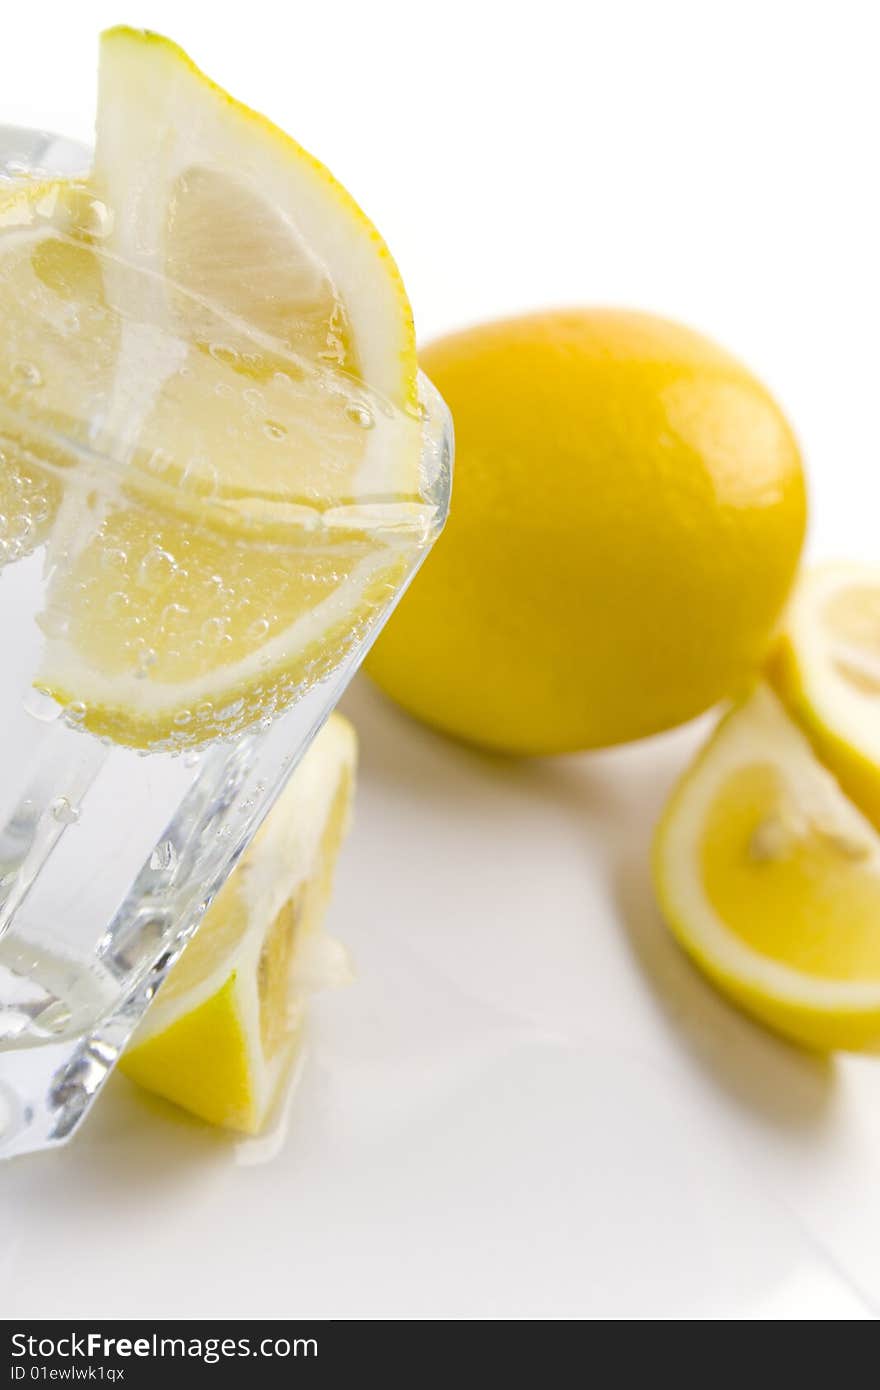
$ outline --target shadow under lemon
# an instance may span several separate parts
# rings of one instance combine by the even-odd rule
[[[817,1134],[832,1118],[835,1058],[803,1050],[755,1022],[718,992],[701,974],[668,931],[656,903],[650,873],[650,847],[655,824],[675,780],[702,739],[713,716],[686,729],[625,748],[562,759],[510,759],[447,740],[400,714],[369,683],[359,679],[346,697],[345,709],[362,732],[361,793],[394,835],[396,825],[417,823],[425,836],[425,850],[404,873],[423,884],[433,862],[443,885],[432,890],[435,916],[438,896],[449,903],[450,930],[440,948],[420,940],[419,949],[453,955],[506,950],[493,1002],[523,1009],[519,982],[531,954],[532,989],[538,1000],[532,1019],[584,1040],[603,1045],[606,1022],[614,1029],[613,1045],[625,1048],[631,1031],[633,1052],[651,1054],[658,1026],[663,1047],[695,1066],[763,1124],[795,1137]],[[474,870],[472,845],[479,844],[483,867]],[[640,988],[632,979],[632,962],[649,993]],[[411,935],[419,940],[417,922],[411,920]],[[571,926],[581,913],[575,943]],[[623,1016],[613,1018],[616,999]]]

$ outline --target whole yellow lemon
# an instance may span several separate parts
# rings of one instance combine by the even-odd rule
[[[375,647],[367,666],[377,683],[408,711],[447,733],[489,748],[531,755],[609,746],[666,729],[699,713],[736,686],[760,661],[795,574],[806,525],[806,495],[798,444],[781,410],[759,381],[723,349],[686,327],[646,314],[610,310],[571,310],[535,314],[468,329],[434,342],[421,354],[422,365],[451,407],[456,431],[455,483],[448,525]]]

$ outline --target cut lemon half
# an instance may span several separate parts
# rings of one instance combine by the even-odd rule
[[[787,706],[805,729],[823,761],[832,769],[845,790],[879,829],[880,825],[880,569],[863,565],[839,564],[819,567],[803,575],[790,604],[781,636],[771,659],[770,676]]]
[[[672,795],[657,832],[654,856],[655,883],[661,908],[674,934],[705,973],[733,1000],[775,1030],[814,1050],[874,1048],[880,1041],[880,835],[847,798],[768,687],[761,686],[726,717]]]
[[[132,1079],[213,1124],[256,1134],[263,1126],[301,1044],[307,997],[313,990],[346,980],[349,971],[344,951],[320,930],[335,860],[348,823],[356,759],[356,739],[352,726],[334,714],[315,740],[234,873],[221,890],[192,941],[187,945],[121,1060],[121,1069]]]
[[[387,604],[423,545],[430,512],[420,495],[420,429],[412,316],[397,268],[375,229],[328,171],[286,135],[212,84],[173,43],[152,34],[120,28],[103,36],[95,166],[87,181],[17,184],[0,201],[0,479],[0,541],[14,560],[48,539],[51,580],[42,625],[48,640],[36,683],[62,703],[79,707],[79,723],[95,733],[144,750],[202,742],[278,712],[303,688],[340,664]]]

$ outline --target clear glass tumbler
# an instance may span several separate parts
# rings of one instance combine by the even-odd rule
[[[420,462],[418,496],[370,498],[368,507],[291,510],[263,500],[254,517],[240,498],[231,503],[200,485],[213,468],[209,457],[195,479],[132,472],[132,444],[123,450],[124,427],[88,433],[95,420],[81,419],[75,432],[41,413],[35,363],[10,359],[9,323],[0,321],[0,357],[22,376],[19,395],[0,402],[0,732],[3,754],[0,788],[0,1158],[62,1143],[76,1131],[168,971],[308,745],[339,698],[445,522],[451,483],[452,435],[449,414],[430,382],[420,380],[421,412],[393,427],[411,431]],[[112,708],[94,717],[90,696],[123,661],[117,647],[131,644],[134,669],[118,679],[139,709],[151,710],[165,653],[146,648],[134,624],[149,622],[154,592],[165,594],[162,632],[172,632],[174,613],[192,606],[195,581],[179,562],[191,549],[206,570],[197,588],[210,640],[226,640],[213,595],[233,592],[240,610],[256,573],[285,591],[286,575],[307,572],[315,628],[281,682],[249,680],[243,698],[218,699],[172,712],[162,739],[144,730]],[[33,174],[74,175],[88,166],[88,150],[44,132],[0,128],[0,195]],[[271,666],[272,626],[250,603],[247,660]],[[65,312],[58,268],[47,262],[40,272],[52,314]],[[68,689],[40,674],[58,651],[67,652]],[[242,390],[220,353],[214,390]],[[355,605],[340,598],[363,571]],[[268,421],[280,449],[297,447]],[[259,409],[259,390],[253,388],[244,410]],[[359,402],[354,417],[377,404]],[[63,349],[53,368],[64,372]]]

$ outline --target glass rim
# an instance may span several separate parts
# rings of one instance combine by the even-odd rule
[[[393,532],[436,534],[447,517],[451,487],[453,447],[453,429],[450,411],[428,377],[419,369],[417,377],[418,416],[415,420],[407,411],[386,402],[391,418],[417,426],[419,433],[419,497],[368,496],[353,503],[290,498],[291,521],[272,523],[272,531],[301,530],[306,512],[312,526],[334,528],[368,527],[372,533]],[[41,128],[0,124],[0,183],[23,183],[35,177],[75,179],[89,174],[91,150],[86,144]],[[75,439],[31,413],[0,399],[0,445],[5,423],[95,473],[120,475],[130,465],[109,452]],[[136,477],[146,500],[180,511],[182,502],[209,526],[213,517],[226,527],[236,523],[246,538],[249,528],[266,529],[264,518],[249,515],[239,499],[234,507],[221,495],[198,495],[141,468]],[[69,466],[59,467],[35,454],[36,462],[69,479]],[[378,401],[381,395],[355,377],[349,377],[355,390],[367,390]],[[339,371],[338,378],[343,381],[347,374]]]

